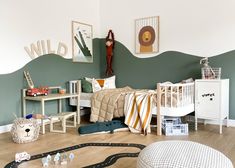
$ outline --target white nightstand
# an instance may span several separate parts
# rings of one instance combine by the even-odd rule
[[[197,79],[199,80],[195,80],[195,130],[197,130],[197,120],[198,118],[211,120],[218,120],[220,125],[220,135],[222,132],[222,127],[223,119],[227,118],[227,125],[228,127],[229,111],[229,79],[214,79],[210,80],[202,79]]]

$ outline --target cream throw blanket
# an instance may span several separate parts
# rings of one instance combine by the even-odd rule
[[[129,87],[123,87],[125,88],[108,89],[102,90],[94,93],[91,99],[91,110],[90,121],[93,122],[97,122],[97,121],[101,122],[106,121],[110,121],[115,117],[120,117],[124,116],[124,103],[125,95],[130,92],[134,90]]]
[[[125,102],[124,110],[125,112],[125,124],[129,126],[130,130],[133,132],[140,132],[145,134],[145,135],[150,131],[149,129],[150,123],[152,116],[152,108],[154,104],[154,96],[156,93],[156,92],[151,90],[147,91],[146,90],[144,91],[137,91],[133,93],[126,95]]]

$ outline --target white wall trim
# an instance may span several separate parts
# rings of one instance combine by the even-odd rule
[[[11,130],[12,124],[10,124],[6,125],[0,126],[0,135],[2,133],[9,132]]]
[[[219,125],[219,121],[213,120],[206,120],[206,124]],[[233,119],[229,119],[228,121],[228,125],[228,126],[235,127],[235,120]],[[227,121],[227,119],[224,119],[223,121],[223,125],[226,125],[227,125],[226,123]],[[203,122],[201,119],[200,122]]]
[[[207,120],[201,119],[199,117],[198,122],[198,123],[202,123],[214,125],[219,125],[219,121],[217,120],[211,120],[205,119]],[[228,122],[228,126],[235,127],[235,119],[229,119]],[[188,121],[192,122],[196,121],[195,120],[194,116],[191,116],[188,120]],[[227,119],[224,119],[222,125],[226,126],[227,124]]]

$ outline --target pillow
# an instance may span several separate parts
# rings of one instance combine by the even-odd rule
[[[111,77],[105,79],[104,87],[111,89],[116,88],[115,81],[115,75]]]
[[[82,80],[81,78],[81,83],[82,87],[81,85],[82,89],[82,92],[88,93],[92,93],[93,92],[92,85],[90,82],[83,78]]]
[[[102,79],[88,78],[84,78],[89,82],[91,82],[92,86],[92,88],[93,92],[94,92],[105,89],[111,89],[116,88],[115,81],[115,76],[113,76],[111,77]]]
[[[92,82],[92,86],[93,92],[96,92],[102,90],[103,87],[101,87],[97,80],[93,78]]]
[[[93,78],[91,78],[85,77],[85,80],[91,83],[92,83]]]

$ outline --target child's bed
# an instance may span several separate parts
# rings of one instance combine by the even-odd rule
[[[194,82],[189,82],[191,83],[180,83],[176,84],[164,83],[158,83],[157,86],[156,94],[162,96],[157,96],[157,107],[153,108],[152,110],[152,114],[157,115],[157,134],[161,136],[161,121],[163,116],[184,116],[194,111]],[[91,107],[91,100],[92,94],[88,93],[82,93],[81,90],[81,81],[77,80],[78,81],[70,81],[69,83],[70,93],[74,93],[77,92],[81,95],[80,98],[80,107]],[[70,105],[76,105],[77,100],[73,99],[70,99]],[[120,101],[117,103],[120,104]]]
[[[189,82],[191,83],[179,83],[175,84],[165,83],[158,83],[157,86],[157,95],[161,95],[162,96],[157,96],[157,110],[153,110],[152,113],[157,115],[157,134],[161,136],[161,125],[162,127],[161,120],[162,116],[170,116],[179,117],[184,116],[190,113],[194,112],[194,82]]]

